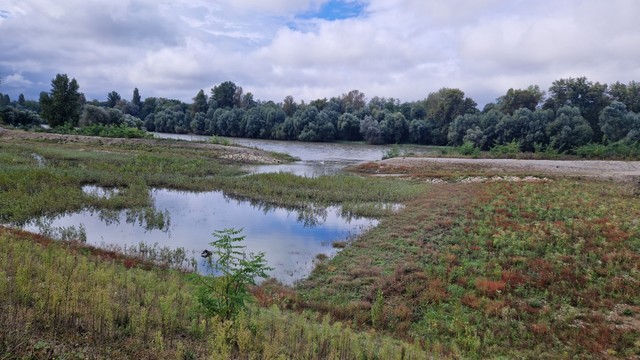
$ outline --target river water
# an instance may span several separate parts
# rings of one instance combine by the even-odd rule
[[[285,153],[295,157],[301,160],[289,164],[271,165],[248,165],[243,168],[251,173],[289,172],[300,176],[313,177],[325,175],[332,175],[342,171],[345,167],[366,161],[381,160],[384,154],[391,149],[393,145],[372,145],[356,143],[311,143],[307,142],[236,138],[227,138],[230,142],[241,146],[252,147],[264,150]],[[153,133],[155,137],[185,140],[190,141],[209,141],[211,137],[207,136],[157,133]],[[439,151],[432,147],[412,145],[402,145],[398,147],[403,151],[418,154],[433,154]]]

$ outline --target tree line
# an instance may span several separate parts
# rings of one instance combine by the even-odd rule
[[[368,99],[357,89],[336,97],[296,102],[292,96],[287,96],[282,102],[260,101],[229,80],[213,87],[208,94],[200,89],[189,104],[173,99],[149,97],[143,101],[136,87],[129,101],[115,91],[108,93],[106,101],[87,101],[79,90],[77,81],[59,73],[53,80],[50,92],[42,92],[39,101],[27,101],[22,94],[17,101],[11,101],[7,95],[0,94],[0,115],[5,123],[17,126],[27,126],[44,122],[53,127],[66,126],[71,127],[96,125],[133,127],[158,132],[320,142],[343,141],[365,141],[372,144],[408,143],[457,146],[466,143],[485,150],[500,145],[516,143],[522,151],[543,151],[549,149],[560,152],[568,152],[587,144],[606,144],[616,142],[637,143],[640,139],[640,83],[632,81],[627,84],[617,82],[611,85],[591,82],[585,77],[557,79],[545,93],[537,85],[522,89],[511,89],[479,110],[476,102],[458,88],[443,88],[430,94],[423,100],[406,103],[394,98],[375,97]]]

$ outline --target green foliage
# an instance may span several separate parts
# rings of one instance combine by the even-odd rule
[[[67,127],[57,127],[52,129],[52,132],[62,134],[82,135],[91,136],[96,136],[114,138],[152,138],[152,135],[145,131],[134,127],[130,127],[123,125],[110,125],[94,124],[92,125],[86,126],[75,129]]]
[[[264,253],[246,255],[244,251],[245,246],[235,244],[242,241],[246,238],[239,235],[243,229],[225,229],[212,234],[217,239],[210,243],[213,248],[212,255],[206,258],[213,275],[200,278],[201,285],[198,289],[197,299],[209,317],[218,316],[224,319],[232,319],[242,310],[246,308],[246,304],[251,298],[247,288],[248,285],[255,285],[256,278],[267,278],[266,272],[273,269],[267,266]]]
[[[578,108],[566,106],[559,109],[555,120],[547,125],[547,133],[550,139],[550,146],[561,152],[568,152],[575,148],[589,143],[593,135],[592,129],[587,121],[582,117]]]
[[[401,148],[398,144],[395,144],[385,152],[382,157],[383,160],[402,156],[406,153],[406,150],[402,149]]]
[[[375,300],[371,308],[371,323],[374,328],[379,328],[383,325],[384,315],[384,300],[382,291],[379,288],[376,294]]]
[[[61,126],[67,124],[74,126],[78,124],[80,113],[80,96],[78,82],[73,78],[70,82],[67,74],[57,74],[55,78],[51,81],[52,88],[49,94],[43,92],[40,97],[41,113],[42,118],[48,122],[51,127]]]
[[[520,142],[514,139],[510,143],[502,145],[495,145],[490,151],[492,155],[505,156],[512,156],[516,155],[521,152],[521,147]]]
[[[502,96],[497,99],[497,105],[500,111],[506,114],[513,114],[517,109],[525,108],[534,111],[544,96],[544,92],[541,91],[537,85],[533,85],[525,89],[514,89],[512,88],[507,91],[506,95]]]
[[[456,150],[459,154],[476,158],[480,155],[480,149],[477,147],[471,142],[467,141],[468,142],[465,142],[460,146],[456,148]]]
[[[640,143],[636,142],[632,143],[624,141],[619,141],[605,145],[592,143],[575,148],[574,151],[580,157],[591,159],[636,159],[640,158]]]
[[[233,145],[233,143],[228,139],[227,138],[214,135],[210,138],[209,143],[218,145],[229,146]]]
[[[640,124],[636,124],[635,114],[626,110],[626,106],[622,103],[614,100],[610,105],[604,108],[600,115],[599,120],[600,128],[607,141],[615,142],[624,139],[631,130],[640,125]]]

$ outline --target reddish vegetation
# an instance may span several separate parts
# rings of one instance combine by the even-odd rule
[[[113,250],[107,250],[82,243],[74,241],[68,241],[63,243],[73,252],[79,252],[81,251],[90,254],[103,261],[117,261],[122,263],[125,267],[130,268],[136,267],[146,269],[150,269],[156,267],[163,268],[161,266],[145,260],[125,255]],[[55,242],[52,239],[38,234],[18,229],[10,228],[0,225],[0,234],[9,234],[20,238],[27,239],[44,246],[48,246]]]
[[[478,278],[475,282],[476,289],[482,294],[492,298],[497,297],[495,296],[499,294],[506,288],[506,283],[502,281],[495,281],[482,278]]]

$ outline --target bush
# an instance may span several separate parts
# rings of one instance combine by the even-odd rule
[[[466,156],[470,156],[474,158],[477,158],[480,154],[480,149],[476,147],[475,146],[472,142],[467,141],[457,148],[457,152],[462,155]]]
[[[208,316],[218,316],[224,319],[232,319],[242,310],[246,307],[246,303],[251,297],[247,285],[255,285],[256,278],[267,278],[266,272],[273,269],[266,265],[265,254],[261,252],[256,255],[252,254],[246,255],[243,250],[246,247],[233,244],[244,240],[245,236],[237,236],[243,229],[226,229],[212,233],[217,239],[209,244],[214,247],[214,251],[203,253],[213,273],[209,276],[200,278],[201,285],[197,292],[197,298]]]
[[[619,141],[607,145],[590,143],[573,149],[576,154],[581,157],[591,159],[607,159],[611,158],[618,159],[635,159],[640,158],[640,144],[636,142],[632,143],[623,141]]]
[[[520,142],[514,139],[510,143],[504,144],[499,144],[501,145],[496,144],[493,148],[490,149],[490,153],[493,155],[500,155],[504,156],[505,155],[512,156],[516,155],[521,152],[521,146]]]

